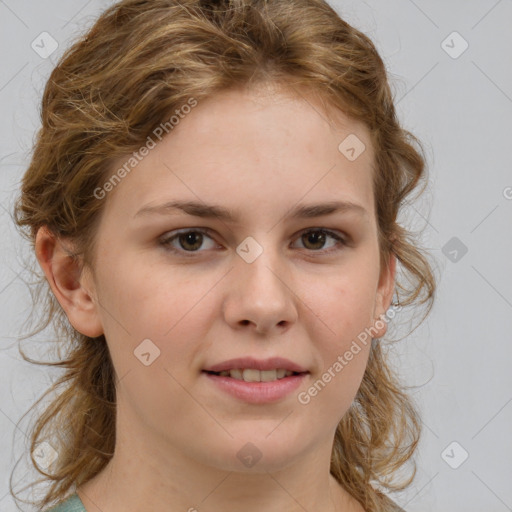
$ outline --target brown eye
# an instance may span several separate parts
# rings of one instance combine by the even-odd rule
[[[166,250],[179,253],[197,253],[204,252],[199,250],[203,246],[206,238],[212,241],[210,248],[215,247],[215,244],[207,232],[201,229],[190,229],[188,230],[183,230],[171,236],[166,236],[159,240],[160,245],[164,246]]]
[[[302,238],[305,242],[306,248],[311,249],[322,249],[325,243],[326,239],[325,233],[317,231],[318,232],[310,232],[302,235]]]
[[[198,249],[202,244],[202,234],[198,232],[189,232],[184,234],[180,234],[177,238],[179,242],[181,247],[187,250],[191,250],[193,251]]]
[[[338,244],[345,245],[344,239],[335,233],[331,231],[323,229],[311,229],[301,234],[299,239],[302,240],[306,249],[316,252],[330,252],[336,246],[335,242],[330,248],[324,249],[326,242],[329,238],[334,239]]]

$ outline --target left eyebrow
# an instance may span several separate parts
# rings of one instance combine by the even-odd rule
[[[170,201],[163,204],[153,206],[147,205],[140,209],[133,218],[144,215],[169,215],[176,211],[182,211],[189,215],[204,218],[217,218],[228,222],[235,223],[240,216],[237,212],[218,205],[208,205],[200,202],[192,201]],[[369,215],[368,212],[362,205],[348,201],[335,201],[331,202],[307,205],[299,205],[291,210],[286,216],[287,219],[306,219],[319,217],[335,213],[347,213],[351,212],[363,217]]]

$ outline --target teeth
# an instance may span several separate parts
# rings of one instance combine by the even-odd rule
[[[256,369],[233,369],[220,372],[219,376],[228,376],[238,380],[243,380],[247,382],[268,382],[277,380],[294,374],[292,373],[294,372],[283,369],[261,371]]]
[[[243,380],[243,377],[242,370],[238,369],[234,369],[230,371],[228,371],[226,372],[228,376],[230,376],[238,380]]]
[[[260,372],[259,370],[253,369],[244,369],[242,373],[243,375],[243,380],[247,382],[258,382],[262,380],[263,373],[267,374],[272,372]]]

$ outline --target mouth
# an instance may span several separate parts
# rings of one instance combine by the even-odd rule
[[[260,405],[274,403],[287,399],[303,384],[310,373],[309,371],[299,372],[278,368],[274,370],[261,370],[250,368],[234,368],[220,371],[205,370],[201,372],[213,387],[237,400],[250,404]]]
[[[248,382],[271,382],[280,380],[297,375],[303,375],[310,372],[298,372],[280,368],[268,370],[261,370],[250,368],[234,368],[232,369],[226,370],[215,372],[216,371],[202,370],[206,373],[222,377],[228,377],[237,380]]]

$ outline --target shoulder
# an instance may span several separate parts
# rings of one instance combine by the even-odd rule
[[[74,493],[62,502],[55,506],[49,509],[43,512],[87,512],[82,502],[76,493]]]

